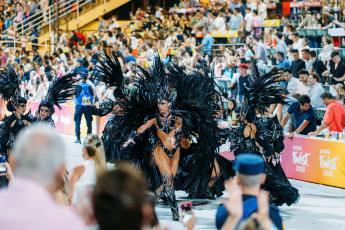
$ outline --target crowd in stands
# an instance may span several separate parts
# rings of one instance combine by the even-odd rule
[[[102,57],[102,53],[116,52],[123,67],[127,82],[134,85],[135,73],[135,65],[147,67],[151,65],[153,54],[157,52],[167,62],[171,61],[184,66],[188,69],[197,69],[206,73],[214,72],[215,77],[221,79],[225,78],[227,83],[223,90],[225,99],[234,98],[239,104],[245,91],[246,78],[251,75],[251,57],[255,60],[261,73],[276,69],[283,74],[279,84],[287,88],[291,96],[309,95],[313,108],[325,107],[319,96],[326,90],[331,92],[338,100],[342,100],[344,92],[345,64],[342,58],[342,53],[334,43],[334,39],[328,33],[321,37],[300,37],[298,30],[305,27],[310,28],[320,27],[324,29],[334,25],[342,24],[334,19],[328,6],[324,6],[320,12],[311,11],[296,29],[294,20],[287,21],[281,20],[282,27],[262,27],[264,20],[270,18],[266,6],[263,0],[242,2],[237,0],[231,1],[211,1],[205,10],[198,9],[195,13],[185,14],[172,13],[158,6],[145,9],[138,8],[134,14],[130,14],[131,20],[129,24],[121,27],[116,15],[106,19],[100,16],[98,31],[91,33],[76,30],[71,32],[57,31],[51,36],[54,44],[56,40],[58,45],[55,51],[41,54],[37,51],[37,46],[33,45],[31,52],[24,47],[20,50],[14,50],[9,47],[0,49],[2,65],[9,65],[15,68],[22,85],[22,95],[28,99],[38,101],[44,96],[52,78],[66,73],[81,72],[88,75],[89,80],[97,95],[96,100],[101,101],[113,96],[112,89],[108,89],[104,84],[94,81],[95,67]],[[222,38],[212,37],[210,31],[230,31],[237,30],[240,36],[233,38]],[[231,46],[221,47],[222,53],[218,54],[212,53],[212,44],[231,44]],[[198,2],[183,1],[180,5],[187,7]],[[339,15],[338,20],[345,21],[343,10]],[[30,6],[37,10],[32,0]],[[225,120],[229,114],[225,113]]]

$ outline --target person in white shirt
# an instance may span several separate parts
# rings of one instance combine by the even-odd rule
[[[285,69],[284,78],[288,84],[287,87],[287,89],[290,95],[294,95],[296,93],[297,89],[297,87],[300,82],[298,79],[293,77],[292,72],[290,69]]]
[[[251,12],[251,9],[250,8],[246,8],[246,11],[245,9],[246,14],[244,20],[245,32],[246,30],[246,35],[249,35],[252,29],[252,22],[253,16]]]
[[[214,19],[214,29],[218,31],[224,31],[226,30],[226,26],[224,18],[219,16],[217,12],[213,12],[212,15],[212,16]]]
[[[293,32],[295,33],[292,33],[291,37],[293,41],[293,47],[291,48],[296,49],[299,51],[299,53],[301,57],[301,52],[303,48],[303,46],[302,39],[300,38],[298,33],[297,32]]]
[[[310,86],[311,92],[311,104],[314,108],[325,107],[323,102],[321,98],[321,94],[325,91],[321,84],[319,82],[320,79],[317,73],[311,73],[308,78],[308,82]]]
[[[308,95],[310,98],[310,86],[308,84],[308,78],[309,74],[307,70],[306,69],[302,69],[298,72],[299,76],[300,83],[298,84],[296,93],[300,94],[301,95]]]
[[[308,49],[303,49],[302,52],[302,58],[305,62],[306,69],[310,74],[311,72],[312,67],[313,69],[313,62],[310,55],[310,50]]]
[[[262,20],[266,20],[267,14],[267,8],[265,2],[264,4],[262,0],[258,0],[258,10],[259,14],[258,15]]]

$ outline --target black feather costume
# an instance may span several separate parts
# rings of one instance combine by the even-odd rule
[[[272,104],[287,104],[288,102],[284,96],[288,94],[287,89],[277,85],[279,77],[275,71],[264,75],[259,75],[253,62],[253,75],[250,79],[247,89],[248,90],[244,97],[244,103],[241,108],[240,115],[243,119],[247,120],[247,122],[240,121],[240,127],[233,129],[230,136],[231,144],[230,149],[235,152],[235,156],[242,153],[262,154],[257,146],[257,142],[262,148],[263,154],[267,157],[271,157],[270,161],[265,163],[265,169],[266,179],[265,183],[262,187],[270,192],[270,202],[276,205],[281,205],[284,203],[290,205],[297,202],[299,198],[298,190],[292,186],[286,177],[278,159],[275,159],[274,164],[272,159],[275,158],[275,153],[281,153],[284,149],[284,134],[283,129],[279,123],[277,117],[256,117],[256,112],[263,114],[267,112],[267,108]],[[256,126],[255,138],[253,139],[244,137],[244,129],[252,123]]]
[[[96,79],[105,83],[109,87],[114,87],[114,93],[115,101],[108,99],[100,103],[98,107],[92,105],[90,109],[91,114],[101,117],[105,116],[112,112],[114,113],[108,120],[103,131],[102,135],[102,139],[104,147],[107,162],[110,162],[127,159],[125,156],[125,151],[122,150],[121,146],[125,139],[124,135],[118,131],[118,124],[119,116],[121,116],[121,109],[117,101],[126,100],[126,93],[124,89],[123,82],[124,77],[122,72],[121,65],[115,52],[113,52],[109,55],[104,53],[103,57],[103,61],[98,62],[96,69]],[[115,119],[113,118],[118,117]]]
[[[54,120],[52,119],[52,115],[53,115],[55,111],[54,106],[57,106],[60,110],[62,109],[60,105],[62,103],[66,102],[66,100],[72,99],[75,92],[75,84],[76,82],[74,78],[76,74],[68,74],[61,77],[58,77],[53,80],[50,85],[46,95],[44,99],[40,102],[38,109],[39,114],[42,107],[46,107],[50,110],[48,115],[44,120],[39,116],[33,120],[36,123],[46,123],[53,127],[55,127]]]
[[[9,116],[5,116],[2,120],[0,126],[0,154],[6,157],[7,162],[12,150],[13,144],[16,136],[25,126],[31,122],[33,118],[31,115],[30,111],[26,114],[22,114],[20,118],[15,114],[17,109],[25,111],[27,100],[20,96],[20,90],[17,75],[13,69],[8,67],[6,67],[0,70],[0,93],[3,99],[7,101],[6,109],[13,113]],[[7,185],[8,181],[6,177],[1,177],[1,182],[3,186]]]
[[[214,80],[194,71],[186,73],[179,67],[175,65],[169,65],[165,68],[159,56],[155,56],[153,66],[147,70],[138,66],[137,92],[129,98],[125,96],[117,99],[117,105],[121,108],[119,114],[113,117],[107,124],[103,132],[103,136],[111,136],[111,140],[121,140],[123,145],[128,139],[133,139],[136,144],[129,144],[126,148],[121,147],[120,159],[128,159],[136,165],[147,176],[151,189],[155,191],[162,188],[174,215],[177,209],[174,190],[185,190],[193,198],[205,198],[208,191],[208,184],[212,180],[211,175],[215,167],[214,162],[218,155],[219,138],[216,118],[218,107],[215,101],[216,87]],[[187,176],[178,176],[174,178],[167,175],[162,175],[155,162],[154,153],[155,148],[160,146],[169,158],[173,157],[176,151],[182,151],[178,167],[188,168]],[[158,136],[158,131],[168,133],[173,129],[177,129],[174,135],[175,143],[172,150],[167,149]],[[193,139],[196,147],[194,153],[183,156],[183,146],[181,142],[183,138],[189,140]],[[158,109],[157,104],[165,100],[170,102],[169,115],[163,116]],[[154,125],[152,125],[143,132],[138,132],[139,128],[155,119]],[[175,127],[180,119],[184,121],[181,129]],[[109,122],[113,123],[112,133],[107,128]],[[105,78],[110,78],[109,71],[101,76]],[[107,59],[104,66],[112,66],[106,63],[112,60]],[[122,92],[121,83],[119,91]]]

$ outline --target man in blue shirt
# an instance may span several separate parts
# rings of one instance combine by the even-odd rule
[[[277,42],[277,44],[275,48],[275,52],[277,53],[278,52],[282,52],[284,55],[285,58],[287,55],[287,46],[284,40],[284,36],[281,32],[277,32],[276,38]]]
[[[126,49],[126,53],[125,64],[126,64],[132,61],[135,62],[136,62],[136,57],[132,55],[132,49],[129,45]]]
[[[264,208],[258,205],[262,205],[262,192],[260,195],[260,186],[265,182],[264,167],[264,158],[252,153],[244,153],[237,156],[233,167],[236,172],[235,182],[231,182],[231,184],[227,184],[232,196],[233,197],[242,193],[243,213],[231,213],[227,211],[228,206],[237,205],[233,203],[230,204],[231,200],[220,205],[216,214],[216,229],[232,229],[230,225],[234,223],[237,227],[235,229],[252,214],[257,212],[258,208]],[[275,206],[271,205],[267,202],[265,211],[267,212],[267,218],[264,222],[261,218],[261,223],[266,225],[264,229],[284,229],[282,219],[279,213],[279,209]],[[237,194],[232,187],[236,183],[242,191]]]
[[[86,77],[88,76],[88,72],[87,68],[86,68],[82,65],[84,61],[84,60],[80,58],[77,60],[76,67],[73,71],[73,73],[77,73],[78,74],[82,77],[84,76]]]
[[[294,131],[287,136],[291,139],[294,135],[299,134],[307,135],[310,132],[314,132],[316,129],[316,121],[315,112],[312,106],[311,105],[311,101],[310,97],[306,95],[302,95],[298,100],[298,102],[295,102],[291,104],[288,110],[286,115],[284,117],[281,125],[284,127],[291,116],[292,115],[293,115],[294,121],[293,129]]]
[[[279,68],[291,69],[290,68],[290,64],[289,62],[285,57],[283,52],[278,51],[277,54],[277,58],[279,62],[280,63],[276,66]]]
[[[211,51],[212,45],[214,42],[215,41],[213,37],[209,34],[205,26],[202,30],[203,34],[204,34],[204,38],[202,40],[201,44],[198,46],[194,48],[196,49],[200,49],[201,47],[204,52],[204,54],[211,54]]]
[[[238,20],[238,19],[234,14],[232,9],[229,9],[228,12],[229,20],[228,22],[230,30],[235,31],[237,31],[239,29],[240,23]]]

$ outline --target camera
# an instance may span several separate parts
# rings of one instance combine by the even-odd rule
[[[6,162],[6,158],[5,154],[1,154],[0,157],[0,173],[4,173],[7,172],[7,169],[5,165],[3,164]]]

